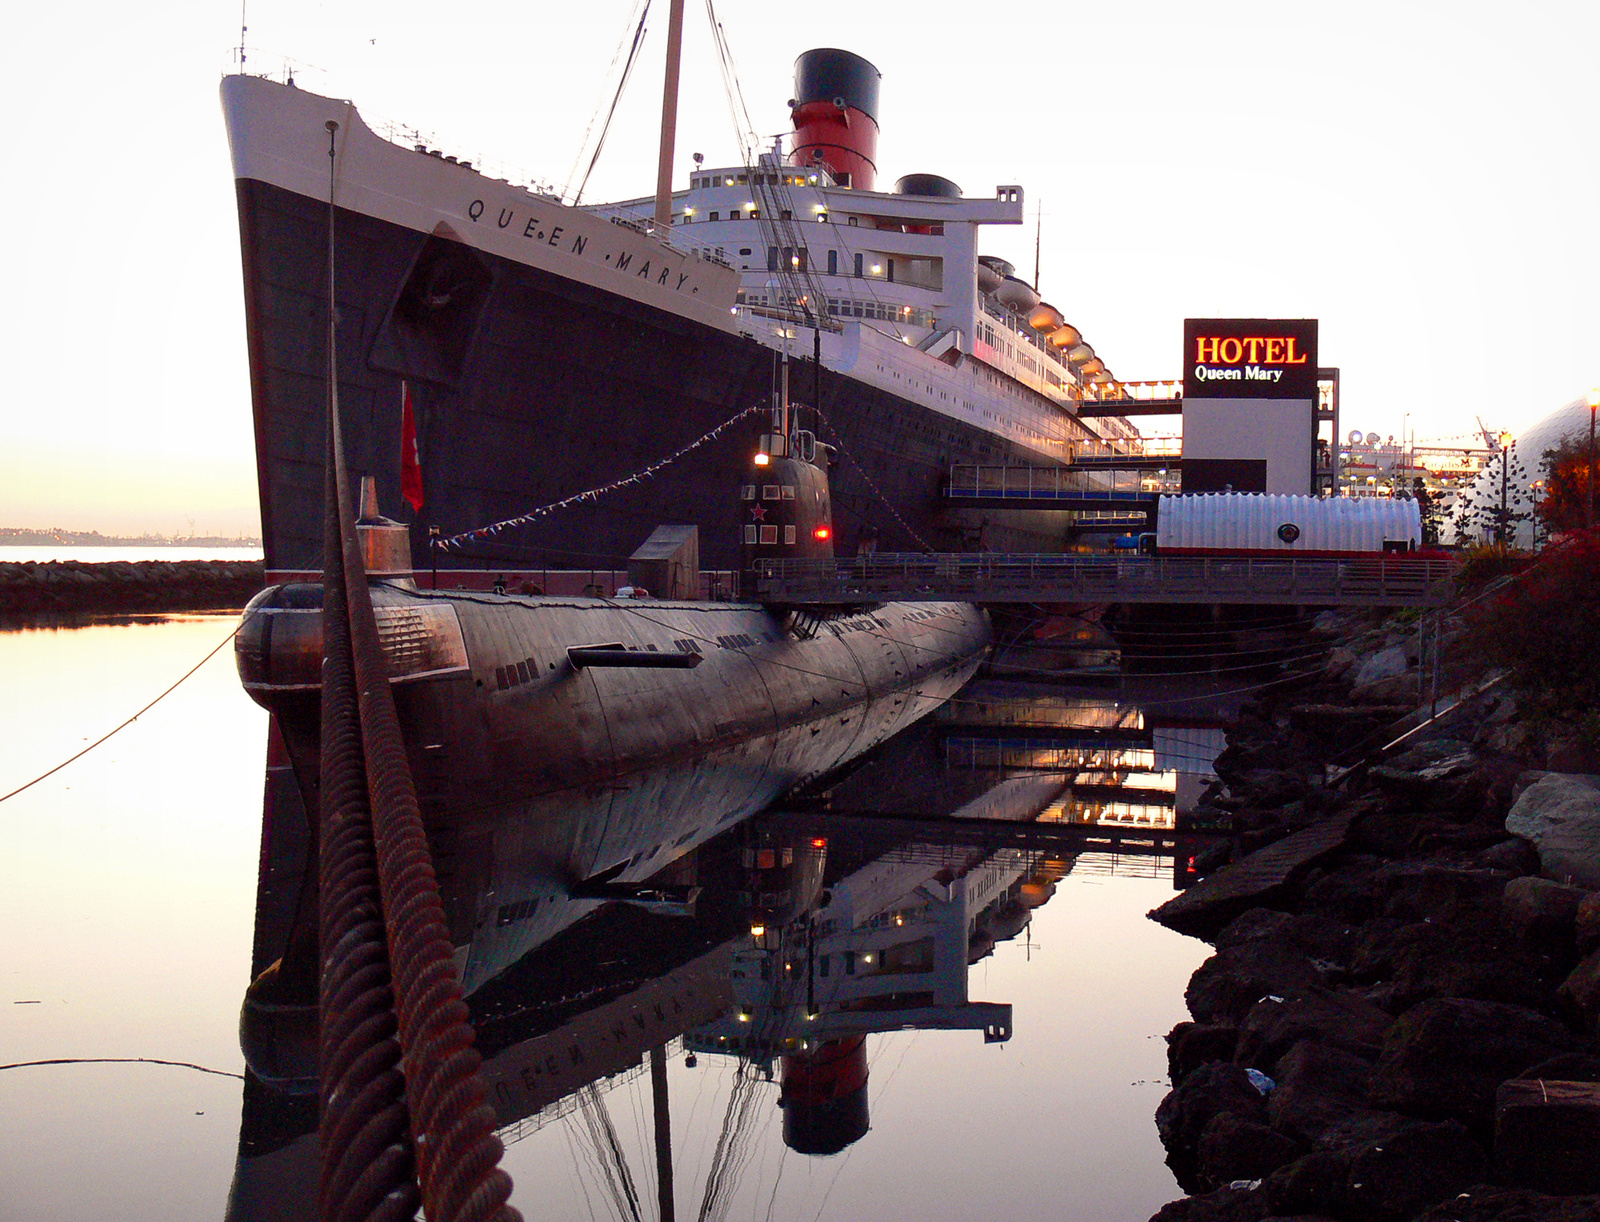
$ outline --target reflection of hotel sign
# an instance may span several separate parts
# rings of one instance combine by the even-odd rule
[[[1210,398],[1314,399],[1316,390],[1317,346],[1317,320],[1211,319],[1187,319],[1184,330],[1184,398]]]

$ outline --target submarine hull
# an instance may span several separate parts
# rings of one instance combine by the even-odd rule
[[[828,621],[802,620],[750,604],[471,595],[379,583],[372,588],[375,613],[455,944],[463,949],[463,984],[471,990],[601,902],[571,895],[585,879],[639,882],[790,789],[840,767],[904,729],[954,694],[976,670],[991,641],[987,615],[970,604],[890,604]],[[270,587],[250,604],[237,640],[236,655],[244,687],[276,716],[308,807],[316,809],[321,631],[320,585]]]

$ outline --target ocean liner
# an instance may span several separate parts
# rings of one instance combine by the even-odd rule
[[[339,389],[351,470],[376,475],[385,511],[408,515],[418,568],[429,563],[430,530],[446,541],[594,488],[605,492],[494,535],[492,551],[470,541],[446,552],[444,565],[608,568],[663,522],[696,521],[706,567],[731,568],[743,536],[736,489],[785,363],[800,425],[832,448],[835,534],[841,548],[1046,550],[1061,545],[1065,513],[999,512],[984,518],[946,506],[940,490],[952,464],[1064,464],[1084,450],[1137,445],[1135,431],[1120,417],[1079,418],[1078,403],[1124,393],[1081,334],[1002,261],[979,255],[982,227],[1024,222],[1023,188],[1006,184],[977,199],[935,174],[907,175],[882,192],[875,181],[879,72],[854,53],[822,48],[797,60],[791,137],[733,167],[705,168],[698,158],[686,189],[611,205],[575,207],[497,177],[420,142],[398,143],[364,124],[354,105],[260,76],[229,75],[221,86],[237,188],[264,546],[274,576],[319,567],[322,416],[327,375],[329,224],[333,223]],[[412,407],[402,464],[403,401]]]

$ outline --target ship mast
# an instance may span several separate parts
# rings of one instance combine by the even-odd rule
[[[671,186],[680,68],[684,0],[670,0],[661,134],[654,216],[655,233],[664,239],[672,224]]]

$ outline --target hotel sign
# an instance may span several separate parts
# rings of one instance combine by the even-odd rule
[[[1239,398],[1313,400],[1316,396],[1317,345],[1318,320],[1214,319],[1186,319],[1184,329],[1184,399],[1235,399]]]

